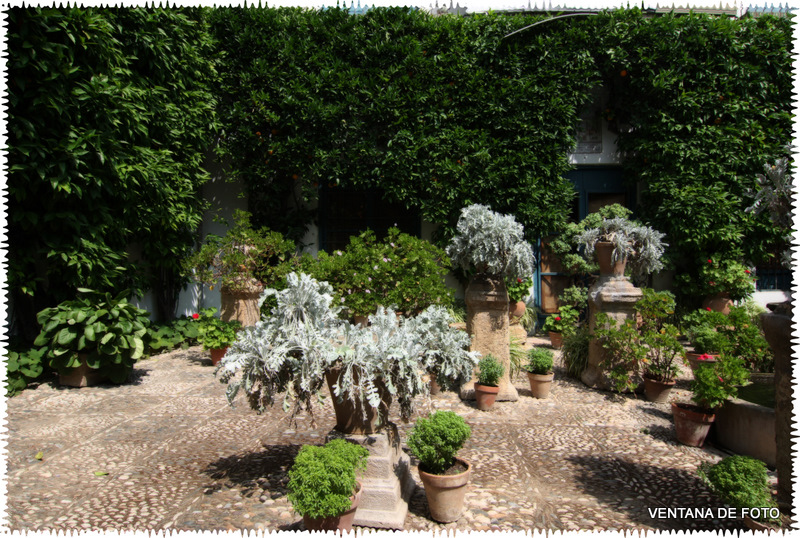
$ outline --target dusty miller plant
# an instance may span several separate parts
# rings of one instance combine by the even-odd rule
[[[527,278],[533,273],[534,257],[531,246],[524,238],[524,228],[512,216],[498,214],[486,206],[475,204],[462,209],[455,235],[446,249],[454,264],[467,271],[474,268],[478,273],[514,278]]]
[[[244,391],[251,407],[260,413],[273,404],[276,396],[284,392],[283,408],[294,417],[304,409],[313,416],[312,401],[320,398],[327,370],[335,370],[340,374],[333,388],[334,396],[361,403],[377,409],[381,406],[379,383],[399,402],[402,419],[407,420],[414,411],[413,401],[416,396],[429,394],[428,376],[442,380],[446,386],[458,386],[468,380],[478,359],[478,353],[465,351],[471,341],[465,333],[449,327],[452,319],[442,306],[431,306],[416,317],[399,319],[393,310],[379,307],[367,327],[353,325],[336,317],[340,309],[332,307],[332,288],[328,283],[317,281],[307,275],[291,273],[287,277],[287,286],[283,291],[265,290],[262,300],[275,295],[277,305],[254,326],[241,331],[218,366],[217,373],[221,382],[229,384],[225,395],[231,405],[240,389]]]
[[[589,260],[593,259],[597,242],[605,241],[613,243],[612,264],[622,260],[627,260],[627,266],[636,278],[640,278],[659,270],[663,267],[661,260],[666,243],[661,242],[665,235],[649,227],[635,224],[624,218],[603,219],[598,227],[590,228],[574,238],[583,248],[584,256]]]
[[[787,231],[783,237],[787,244],[791,244],[792,239],[791,226],[792,176],[788,173],[789,159],[785,157],[775,160],[774,165],[764,164],[764,174],[757,174],[758,190],[748,189],[747,194],[754,199],[754,203],[745,212],[751,212],[756,215],[768,210],[771,223]],[[788,268],[792,268],[791,251],[787,249],[782,252],[781,263]]]

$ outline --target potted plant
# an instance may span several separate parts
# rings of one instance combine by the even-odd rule
[[[732,303],[748,297],[755,291],[755,269],[746,265],[737,259],[725,258],[721,256],[707,256],[697,261],[698,271],[696,276],[687,274],[676,276],[677,283],[684,287],[687,293],[705,298],[702,306],[721,313],[728,314]]]
[[[663,267],[661,260],[666,244],[661,241],[665,234],[622,217],[603,220],[598,226],[583,231],[576,239],[583,249],[583,253],[587,260],[592,260],[596,255],[601,275],[623,276],[626,267],[638,278],[659,270]]]
[[[728,317],[723,313],[714,311],[710,309],[699,309],[683,317],[682,323],[685,327],[686,336],[692,348],[692,352],[687,352],[686,358],[689,365],[693,372],[699,364],[713,362],[720,353],[729,347],[726,334],[721,331],[728,324]],[[704,355],[703,359],[698,358]]]
[[[552,351],[542,348],[533,348],[528,353],[528,362],[525,368],[529,382],[532,396],[536,398],[547,398],[549,394],[554,375],[553,369],[553,355]]]
[[[429,242],[401,232],[396,228],[390,228],[384,238],[378,239],[370,229],[351,239],[347,247],[330,255],[319,252],[317,267],[312,269],[315,277],[330,283],[334,291],[334,302],[345,307],[346,314],[364,324],[367,316],[376,312],[378,306],[391,307],[407,316],[417,315],[430,305],[450,306],[453,300],[452,291],[445,283],[445,278],[451,263],[444,251]]]
[[[408,438],[407,444],[411,452],[419,461],[419,474],[424,486],[430,512],[433,519],[439,522],[446,523],[458,520],[463,512],[464,497],[471,470],[470,463],[456,456],[457,452],[470,437],[471,430],[462,417],[451,411],[436,411],[427,418],[418,419]]]
[[[547,317],[542,327],[543,331],[547,332],[551,341],[551,345],[556,349],[560,349],[563,344],[563,338],[567,335],[575,331],[576,326],[580,313],[574,308],[568,305],[564,305],[559,308],[558,312]]]
[[[115,297],[79,287],[80,298],[64,302],[55,307],[45,309],[38,313],[37,321],[43,328],[34,342],[35,346],[48,348],[45,357],[50,367],[58,372],[60,385],[81,387],[96,384],[106,379],[117,384],[124,383],[133,369],[133,365],[143,354],[149,318],[147,312],[127,302],[128,291]]]
[[[295,511],[302,516],[306,530],[351,530],[355,514],[361,495],[361,484],[357,479],[357,473],[366,469],[369,452],[362,446],[339,439],[334,439],[322,446],[303,445],[288,473],[287,496]]]
[[[776,504],[772,497],[768,482],[768,473],[765,463],[752,457],[740,455],[728,456],[717,463],[704,462],[697,471],[701,478],[723,502],[732,507],[756,517],[745,516],[745,524],[753,530],[765,530],[774,525],[780,525],[780,518],[774,516],[780,514]]]
[[[642,297],[634,306],[637,316],[637,326],[640,342],[645,350],[643,382],[646,397],[650,402],[662,403],[667,401],[678,372],[676,360],[684,356],[684,349],[678,339],[679,331],[677,327],[669,322],[675,312],[675,298],[670,292],[664,291],[658,292],[644,287]]]
[[[515,324],[520,322],[526,311],[526,304],[524,300],[527,296],[533,283],[531,278],[517,278],[513,279],[506,279],[506,287],[509,298],[509,317],[510,323]]]
[[[689,446],[702,446],[715,416],[716,410],[726,401],[737,396],[738,388],[748,382],[748,373],[740,359],[722,354],[715,363],[700,365],[695,371],[695,378],[691,385],[693,404],[672,402],[672,408],[677,437],[678,441]]]
[[[231,343],[235,340],[237,332],[241,327],[241,323],[237,320],[224,321],[214,316],[215,308],[203,309],[202,314],[195,314],[199,323],[199,334],[198,338],[202,343],[204,350],[210,351],[212,365],[217,365],[226,352]]]
[[[505,370],[502,364],[493,355],[489,354],[482,358],[478,364],[477,380],[474,386],[476,403],[478,408],[483,411],[489,410],[494,403],[499,390],[499,381]]]
[[[345,410],[337,411],[337,428],[347,433],[375,431],[387,421],[388,397],[398,401],[402,418],[407,420],[414,411],[415,397],[429,395],[429,378],[434,378],[446,389],[454,389],[469,380],[478,358],[477,353],[468,351],[470,340],[466,333],[450,327],[452,320],[444,307],[434,305],[412,318],[398,318],[393,310],[381,307],[370,317],[370,326],[360,327],[338,318],[340,307],[333,307],[333,288],[325,282],[319,282],[307,275],[291,273],[287,277],[287,287],[283,290],[265,290],[263,298],[274,297],[276,306],[254,326],[241,330],[220,363],[217,372],[221,382],[229,384],[226,395],[231,405],[239,389],[243,389],[252,408],[260,413],[274,403],[275,395],[284,394],[284,410],[292,410],[292,416],[305,409],[313,416],[313,405],[329,378],[334,404],[349,402],[351,413],[345,417]]]
[[[284,238],[279,232],[271,231],[267,228],[254,229],[250,223],[250,213],[236,209],[234,216],[234,224],[223,237],[209,234],[201,248],[184,262],[184,271],[197,282],[210,286],[212,290],[219,284],[222,299],[221,318],[226,321],[237,319],[244,326],[253,325],[260,317],[257,306],[258,298],[266,285],[270,285],[283,277],[286,266],[282,263],[295,253],[295,246],[293,242]]]
[[[605,351],[601,365],[607,375],[613,389],[620,393],[627,392],[633,392],[639,384],[647,354],[647,350],[641,341],[636,320],[629,318],[619,323],[604,312],[597,313],[594,336]]]

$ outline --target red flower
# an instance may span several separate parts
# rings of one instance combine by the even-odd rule
[[[556,316],[555,319],[556,321],[560,321],[561,319],[561,317],[560,316]]]
[[[522,283],[522,279],[521,278],[517,278],[517,283]]]
[[[715,284],[715,282],[713,281],[709,281],[709,285],[714,286]]]
[[[718,376],[719,381],[722,383],[724,383],[724,381],[722,377],[720,376]]]
[[[749,270],[745,270],[746,275],[747,274],[751,274],[751,271]]]
[[[709,263],[713,263],[712,259],[708,259],[707,262]]]
[[[713,310],[709,307],[706,307],[707,312],[708,311],[712,311]]]
[[[199,319],[200,317],[200,315],[198,313],[194,313],[192,316],[193,319]]]
[[[710,360],[714,360],[714,358],[712,355],[705,353],[703,354],[698,356],[697,359],[703,361]]]

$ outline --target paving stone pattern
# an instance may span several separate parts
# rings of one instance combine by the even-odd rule
[[[307,416],[291,424],[278,405],[259,417],[241,400],[229,408],[208,356],[200,347],[153,357],[137,363],[132,384],[75,389],[45,383],[8,401],[7,492],[8,527],[12,530],[304,530],[301,517],[293,512],[286,496],[287,471],[302,444],[322,444],[336,422],[329,401],[315,412],[316,424]],[[459,454],[474,465],[462,519],[444,526],[431,520],[414,458],[412,474],[417,484],[409,506],[405,530],[650,529],[744,529],[739,520],[651,519],[647,508],[674,507],[722,507],[695,475],[702,461],[717,461],[726,454],[712,447],[689,448],[675,442],[670,406],[594,390],[566,377],[557,360],[556,379],[548,400],[534,399],[522,374],[513,381],[521,397],[518,402],[498,402],[486,413],[448,392],[418,406],[419,415],[438,409],[451,409],[465,418],[474,434]],[[683,373],[672,399],[687,400],[689,372]],[[547,346],[547,340],[529,337],[527,345]],[[398,424],[403,440],[413,424]]]

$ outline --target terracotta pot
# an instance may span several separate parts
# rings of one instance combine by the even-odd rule
[[[689,365],[693,373],[701,364],[712,364],[716,362],[717,355],[710,354],[714,359],[702,360],[697,359],[703,354],[693,353],[687,352],[686,354]]]
[[[95,386],[99,384],[104,380],[104,376],[97,370],[89,367],[86,363],[86,354],[82,353],[78,355],[81,361],[80,366],[74,368],[67,374],[59,374],[59,385],[74,387],[86,387]]]
[[[708,410],[702,410],[693,405],[672,403],[672,409],[677,438],[679,442],[686,445],[696,447],[702,447],[711,425],[715,419],[715,414]]]
[[[511,323],[519,323],[520,318],[525,314],[526,308],[526,303],[523,301],[519,301],[515,303],[511,302],[509,304],[509,318]]]
[[[563,337],[562,333],[558,332],[549,331],[548,334],[551,342],[551,346],[556,349],[561,349],[563,342]]]
[[[488,386],[482,385],[476,382],[474,385],[474,390],[476,402],[478,409],[484,411],[488,410],[494,403],[498,393],[499,393],[499,386]]]
[[[471,471],[471,465],[467,461],[456,457],[455,460],[465,466],[467,470],[459,474],[451,475],[435,475],[427,473],[419,469],[420,478],[423,483],[431,516],[436,521],[446,523],[458,520],[463,512],[464,498]]]
[[[351,507],[346,511],[338,516],[322,518],[311,518],[304,515],[303,520],[306,530],[313,531],[325,531],[332,530],[351,531],[352,527],[357,507],[358,507],[362,491],[362,486],[361,482],[357,481],[357,491],[351,498]]]
[[[706,297],[702,304],[702,308],[711,308],[711,310],[724,313],[726,315],[730,313],[730,306],[734,303],[727,292],[722,292]]]
[[[624,274],[626,264],[626,260],[617,261],[616,263],[612,263],[613,244],[610,242],[601,242],[603,241],[595,243],[595,249],[599,267],[600,276],[609,276],[622,277]]]
[[[367,327],[369,322],[368,321],[368,316],[355,315],[354,318],[354,324],[363,327]]]
[[[221,360],[227,351],[230,346],[225,346],[227,347],[221,348],[211,349],[209,350],[211,358],[212,364],[216,366]]]
[[[391,395],[381,380],[375,382],[381,397],[381,404],[378,410],[366,404],[366,413],[362,412],[364,406],[360,400],[354,404],[348,399],[343,399],[340,403],[334,393],[333,386],[337,383],[341,370],[333,369],[326,372],[326,379],[330,392],[336,418],[336,429],[344,434],[366,435],[375,433],[388,423],[388,411],[391,404]]]
[[[430,381],[430,395],[434,396],[439,395],[440,395],[442,391],[440,386],[436,380],[432,378]]]
[[[648,401],[656,403],[664,403],[668,402],[671,389],[675,386],[676,382],[674,380],[666,383],[645,376],[643,379],[644,381],[644,389],[645,395]]]
[[[554,375],[553,371],[547,374],[534,374],[526,371],[529,382],[532,396],[536,398],[544,399],[548,398]]]

